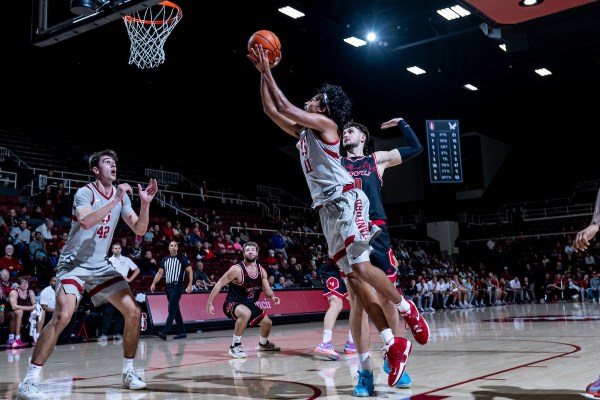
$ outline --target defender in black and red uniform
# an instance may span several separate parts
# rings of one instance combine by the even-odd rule
[[[206,305],[206,310],[209,315],[214,315],[214,307],[212,303],[215,297],[224,286],[229,285],[226,300],[223,306],[223,310],[226,316],[234,320],[235,324],[233,340],[228,353],[235,358],[243,358],[247,356],[241,344],[241,337],[247,327],[260,326],[260,337],[258,350],[265,351],[279,351],[280,349],[268,340],[271,328],[272,322],[265,312],[256,304],[262,292],[278,306],[280,299],[276,297],[268,282],[266,273],[263,267],[256,262],[259,248],[255,242],[246,242],[243,246],[243,261],[230,267],[228,271],[221,277],[212,290]]]
[[[378,151],[365,155],[364,151],[369,139],[369,131],[365,126],[352,121],[345,125],[343,133],[343,146],[348,155],[340,160],[342,164],[354,180],[354,186],[362,189],[370,201],[369,218],[372,224],[378,225],[381,229],[381,234],[370,244],[373,249],[370,255],[371,263],[382,270],[389,277],[392,282],[396,282],[396,273],[398,264],[391,247],[391,240],[387,227],[387,217],[384,209],[381,191],[383,184],[383,174],[386,168],[398,165],[422,153],[423,147],[410,126],[401,118],[396,118],[382,124],[381,129],[399,126],[405,138],[406,146],[388,151]],[[369,337],[368,332],[361,333],[360,315],[366,318],[362,305],[350,296],[351,309],[350,314],[351,330],[357,349],[361,363],[361,370],[370,369],[370,364],[367,356],[360,356],[368,353],[369,343]],[[409,301],[411,310],[402,314],[418,343],[425,344],[429,337],[429,330],[426,322],[419,313],[413,303]],[[379,296],[381,306],[396,336],[400,335],[401,331],[397,309],[388,299]],[[397,383],[397,387],[406,388],[411,386],[411,380],[406,371]],[[368,325],[362,324],[363,328]]]

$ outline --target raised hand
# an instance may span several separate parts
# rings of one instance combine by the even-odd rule
[[[150,203],[154,197],[158,192],[158,187],[156,179],[150,179],[148,186],[144,190],[140,184],[138,184],[138,189],[140,198],[142,202],[146,203]]]

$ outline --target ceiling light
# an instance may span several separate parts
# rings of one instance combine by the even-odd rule
[[[472,91],[477,91],[478,89],[478,88],[471,84],[466,84],[462,86],[464,87],[464,88],[469,90]]]
[[[411,66],[413,67],[408,67],[407,70],[412,73],[416,75],[426,74],[426,71],[417,66]]]
[[[377,35],[373,32],[369,32],[367,35],[367,40],[370,42],[375,42],[373,41],[377,40]]]
[[[471,14],[469,11],[458,5],[456,5],[451,7],[438,10],[437,11],[438,15],[439,14],[446,19],[449,20],[457,19],[458,18],[467,16]]]
[[[507,47],[506,44],[500,44],[499,46],[502,50],[506,52],[507,51]]]
[[[544,68],[540,68],[535,70],[536,73],[541,76],[547,76],[553,74],[548,69]]]
[[[520,2],[519,0],[519,5],[523,7],[527,7],[540,5],[545,0],[521,0]]]
[[[355,47],[359,47],[363,46],[367,44],[367,42],[363,40],[352,36],[352,37],[347,38],[343,39],[344,41],[345,42]]]
[[[305,14],[291,7],[287,6],[286,7],[280,8],[277,10],[286,15],[287,15],[292,18],[295,19],[305,16]]]

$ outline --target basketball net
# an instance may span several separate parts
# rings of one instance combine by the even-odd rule
[[[169,1],[164,1],[153,6],[149,7],[130,15],[123,16],[123,20],[127,29],[131,44],[130,49],[129,65],[134,64],[142,69],[147,68],[154,68],[159,66],[164,63],[165,59],[164,45],[173,28],[175,27],[182,17],[182,11],[180,7]]]

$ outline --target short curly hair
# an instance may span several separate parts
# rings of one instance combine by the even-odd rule
[[[326,83],[317,91],[322,95],[320,101],[320,106],[326,108],[329,116],[337,125],[340,130],[346,124],[350,117],[351,113],[352,102],[348,94],[339,86]]]

